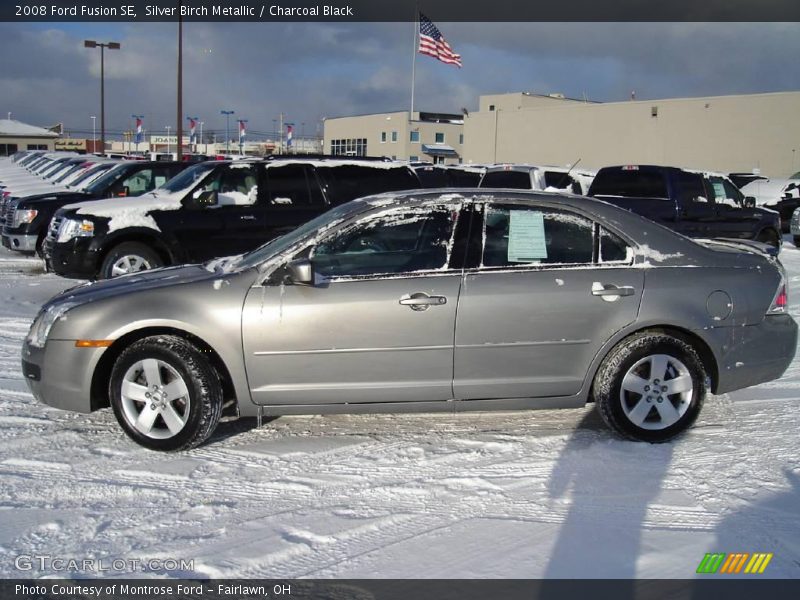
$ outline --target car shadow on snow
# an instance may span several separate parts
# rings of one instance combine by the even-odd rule
[[[650,444],[623,440],[610,434],[596,410],[589,410],[575,428],[557,460],[546,486],[555,511],[565,513],[544,574],[546,579],[597,578],[635,579],[637,572],[637,562],[640,558],[645,517],[649,506],[661,493],[663,481],[672,461],[674,443]],[[632,580],[629,593],[625,590],[617,598],[636,598],[636,582]]]

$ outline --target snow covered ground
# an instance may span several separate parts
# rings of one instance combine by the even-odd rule
[[[782,380],[708,400],[696,427],[674,443],[654,445],[622,441],[607,430],[593,409],[448,415],[285,417],[257,429],[249,420],[223,424],[211,442],[194,451],[169,455],[146,451],[126,439],[108,409],[91,415],[68,414],[36,403],[27,390],[19,365],[20,345],[40,304],[73,283],[42,272],[39,262],[0,250],[0,577],[36,577],[55,574],[52,569],[17,572],[14,559],[21,554],[81,559],[194,559],[193,568],[154,575],[193,577],[518,577],[597,577],[690,578],[706,552],[774,552],[764,576],[800,578],[800,405],[800,355]],[[800,251],[785,242],[782,258],[791,276],[791,313],[800,317]]]

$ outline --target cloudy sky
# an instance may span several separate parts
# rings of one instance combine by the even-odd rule
[[[462,70],[418,54],[416,109],[447,112],[477,108],[478,94],[516,91],[555,92],[602,101],[625,100],[634,89],[638,99],[800,90],[800,24],[781,23],[747,24],[466,23],[437,23],[464,63]],[[247,118],[251,139],[272,135],[279,112],[310,136],[317,131],[321,118],[409,108],[413,23],[290,24],[245,24],[189,23],[184,26],[184,115],[200,116],[207,130],[225,131],[220,109],[235,110],[237,118]],[[0,24],[0,51],[4,64],[0,72],[0,114],[41,126],[61,122],[77,134],[91,132],[90,115],[99,115],[99,51],[83,49],[83,38],[122,42],[122,50],[106,52],[106,118],[109,131],[130,127],[130,114],[144,114],[147,131],[156,132],[175,125],[176,25],[139,23],[103,24],[4,24]]]

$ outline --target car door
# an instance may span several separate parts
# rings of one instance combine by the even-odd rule
[[[217,257],[237,254],[251,250],[267,240],[265,229],[266,216],[264,206],[259,196],[257,164],[244,162],[220,166],[189,194],[197,199],[205,193],[216,192],[217,203],[211,205],[185,206],[180,211],[162,211],[160,219],[172,219],[176,222],[170,227],[189,261],[202,261]]]
[[[429,401],[452,399],[453,345],[456,307],[461,283],[461,270],[450,265],[453,233],[459,208],[458,204],[450,203],[432,206],[406,206],[384,210],[339,229],[302,252],[300,256],[309,256],[317,277],[314,285],[285,284],[279,272],[267,281],[252,288],[245,301],[242,326],[245,360],[252,397],[256,403],[273,405]]]
[[[755,238],[760,217],[753,209],[743,207],[744,194],[724,177],[712,176],[706,179],[706,186],[709,191],[709,197],[713,199],[716,213],[716,219],[708,237],[749,238]]]
[[[269,240],[294,229],[325,211],[327,207],[312,167],[308,165],[284,162],[273,162],[263,166],[265,186],[263,197],[266,214],[266,227]]]
[[[673,169],[671,180],[672,189],[671,194],[676,200],[679,208],[679,217],[675,229],[679,232],[691,237],[710,237],[717,218],[717,211],[712,197],[704,186],[702,174]]]
[[[454,362],[454,395],[456,399],[571,396],[579,392],[592,359],[611,336],[636,318],[644,284],[644,271],[632,267],[633,253],[622,237],[602,227],[585,216],[560,208],[497,201],[486,205],[482,225],[473,228],[473,235],[479,235],[476,263],[465,271],[457,314]]]

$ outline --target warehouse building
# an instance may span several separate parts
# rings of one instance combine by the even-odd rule
[[[413,119],[409,119],[409,111],[394,112],[325,119],[324,125],[324,153],[346,156],[385,156],[396,160],[425,161],[440,164],[457,164],[462,162],[464,139],[463,130],[464,116],[460,114],[413,112]]]
[[[54,150],[54,142],[60,135],[50,130],[35,126],[29,125],[13,119],[0,119],[0,156],[8,156],[22,150]]]
[[[506,162],[561,165],[570,165],[580,159],[581,167],[592,169],[618,164],[661,164],[727,172],[756,172],[773,177],[786,177],[800,169],[800,92],[774,93],[600,103],[568,98],[558,94],[548,95],[517,93],[480,96],[479,109],[465,117],[464,134],[464,163],[501,163]]]

